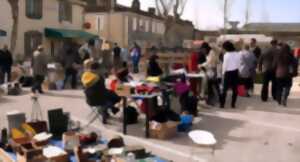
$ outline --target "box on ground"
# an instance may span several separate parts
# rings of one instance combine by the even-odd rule
[[[177,127],[179,123],[177,122],[169,121],[165,123],[163,123],[151,122],[150,127],[150,137],[152,138],[163,139],[167,139],[175,137],[177,133]]]

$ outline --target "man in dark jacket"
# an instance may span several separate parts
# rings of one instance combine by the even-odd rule
[[[5,80],[5,76],[7,76],[7,81],[10,82],[11,78],[11,70],[13,63],[13,58],[11,52],[9,50],[7,45],[6,44],[0,54],[1,59],[0,64],[0,68],[2,72],[2,75],[0,81],[1,81],[0,83],[3,83]]]
[[[272,40],[271,42],[271,46],[260,58],[258,64],[259,71],[263,73],[263,84],[261,93],[261,97],[262,101],[266,102],[268,99],[269,83],[272,82],[272,96],[275,101],[276,97],[276,85],[275,74],[275,70],[273,65],[274,59],[279,52],[277,40]]]
[[[250,45],[251,47],[251,51],[253,52],[257,59],[259,59],[262,53],[261,48],[257,46],[257,41],[254,37],[253,39],[252,37]]]
[[[65,73],[64,88],[65,88],[69,78],[71,78],[71,85],[72,89],[76,89],[77,87],[77,76],[78,72],[77,67],[80,63],[80,58],[78,53],[76,51],[78,50],[72,49],[75,47],[69,47],[69,48],[66,52],[65,59],[64,57],[62,63],[65,69]]]
[[[153,55],[152,57],[151,55],[149,62],[147,70],[147,76],[157,77],[162,75],[163,73],[163,72],[159,65],[157,61],[158,57],[157,55]]]
[[[113,53],[113,61],[115,69],[116,70],[118,70],[121,66],[122,65],[121,61],[122,63],[121,58],[121,49],[118,45],[117,43],[114,44]]]

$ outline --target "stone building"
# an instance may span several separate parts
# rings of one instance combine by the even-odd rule
[[[87,31],[97,34],[102,38],[109,41],[118,43],[123,47],[130,47],[134,42],[138,42],[141,46],[145,47],[156,46],[170,46],[168,47],[182,46],[183,40],[192,40],[194,37],[194,27],[192,23],[187,21],[180,20],[174,24],[168,33],[171,39],[168,42],[168,44],[164,44],[163,40],[165,33],[165,20],[161,17],[156,15],[155,8],[150,8],[146,11],[141,10],[140,5],[141,5],[139,0],[134,0],[131,5],[131,7],[128,7],[117,4],[116,0],[87,0],[88,5],[86,10],[87,10],[85,18],[87,23],[91,24],[91,27]]]
[[[84,11],[86,3],[81,0],[63,0],[65,1],[57,0],[19,0],[19,21],[17,39],[16,48],[14,52],[14,55],[22,56],[24,58],[31,58],[33,52],[39,44],[44,44],[47,54],[54,56],[60,54],[58,50],[70,42],[79,39],[79,37],[84,38],[95,36],[83,31],[84,17]],[[1,12],[0,17],[0,29],[5,30],[7,34],[5,38],[1,40],[1,44],[10,44],[11,30],[13,24],[10,5],[8,4],[7,0],[0,0],[0,7]]]

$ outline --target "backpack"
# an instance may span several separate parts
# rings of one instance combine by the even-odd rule
[[[139,115],[137,111],[134,107],[129,106],[123,111],[125,111],[126,119],[125,123],[126,122],[128,124],[134,124],[138,123],[138,117]]]

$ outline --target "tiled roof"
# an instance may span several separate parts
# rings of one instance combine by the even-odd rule
[[[300,32],[300,23],[250,23],[245,25],[244,25],[243,29],[246,29],[252,31],[262,31],[279,32]]]

